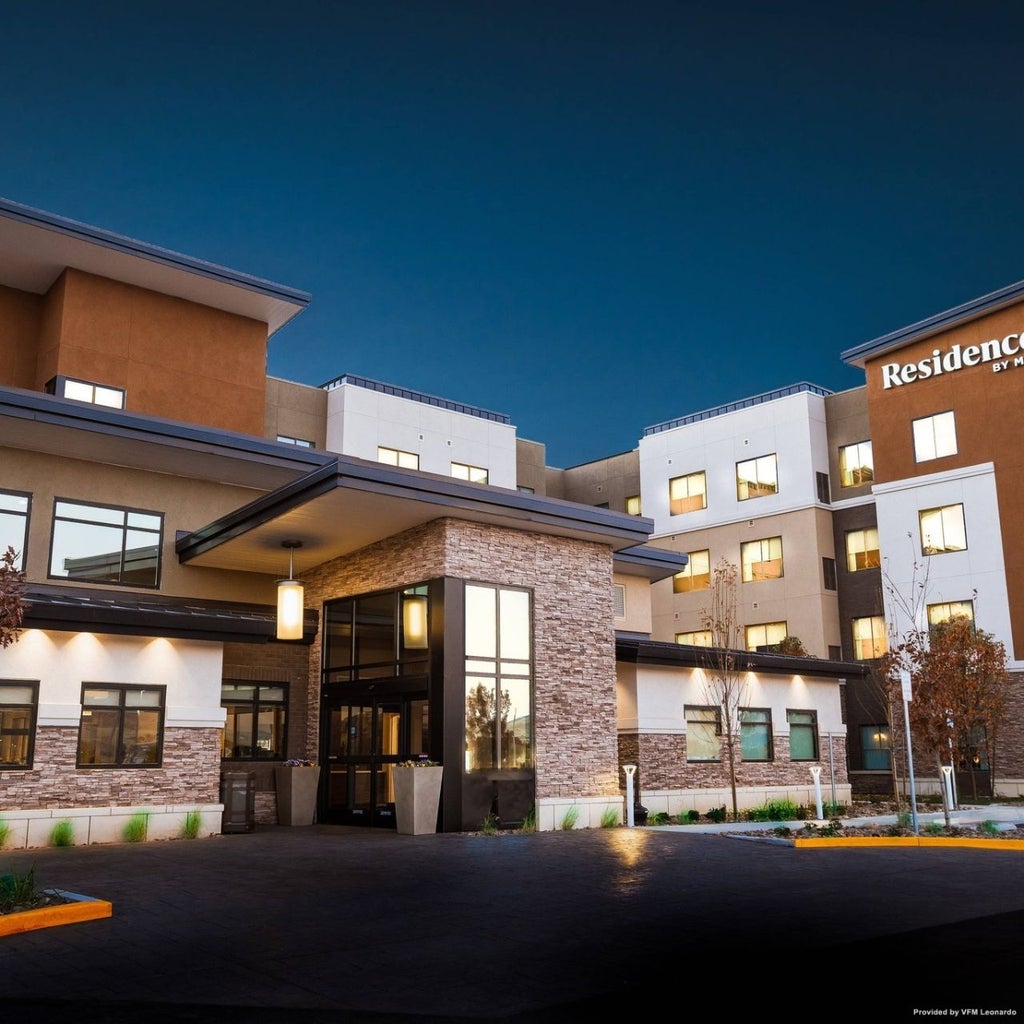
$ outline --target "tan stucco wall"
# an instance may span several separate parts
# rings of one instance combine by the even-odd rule
[[[311,441],[315,447],[323,449],[326,444],[327,392],[320,388],[271,377],[266,377],[265,419],[263,433],[266,438],[275,439],[279,435]]]

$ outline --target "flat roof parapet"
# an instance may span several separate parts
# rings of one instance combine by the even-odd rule
[[[330,391],[346,383],[401,398],[503,424],[511,424],[511,417],[507,414],[500,413],[442,398],[422,392],[351,374],[343,374],[321,385],[322,390]]]
[[[647,427],[643,432],[644,437],[708,419],[805,392],[824,397],[834,394],[832,390],[806,382],[796,384],[725,404]]]

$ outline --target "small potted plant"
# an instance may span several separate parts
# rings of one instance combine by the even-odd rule
[[[302,758],[293,758],[276,767],[275,774],[278,824],[291,826],[312,825],[315,819],[318,783],[320,770],[316,762]]]
[[[436,832],[443,770],[441,764],[424,757],[397,763],[393,775],[394,783],[397,832],[401,834],[417,835]]]

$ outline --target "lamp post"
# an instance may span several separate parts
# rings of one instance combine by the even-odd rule
[[[816,808],[818,821],[824,818],[823,811],[822,797],[820,780],[821,770],[821,766],[811,766],[810,770],[813,780],[815,794]]]
[[[634,776],[638,766],[634,764],[626,764],[622,766],[626,776],[626,795],[627,827],[634,827]]]
[[[909,703],[912,699],[912,689],[910,672],[903,670],[900,672],[907,751],[911,809],[913,831],[915,835],[919,835],[919,826],[916,802],[916,788],[913,763],[911,731],[909,716]]]

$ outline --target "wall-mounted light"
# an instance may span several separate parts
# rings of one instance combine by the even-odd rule
[[[403,644],[406,649],[426,649],[428,645],[427,626],[427,595],[412,593],[403,593],[402,598],[403,630]]]
[[[294,578],[294,550],[302,546],[302,542],[295,540],[282,541],[282,546],[289,549],[289,578],[277,582],[277,628],[276,635],[278,640],[296,640],[303,638],[304,600],[304,589],[301,581]]]

